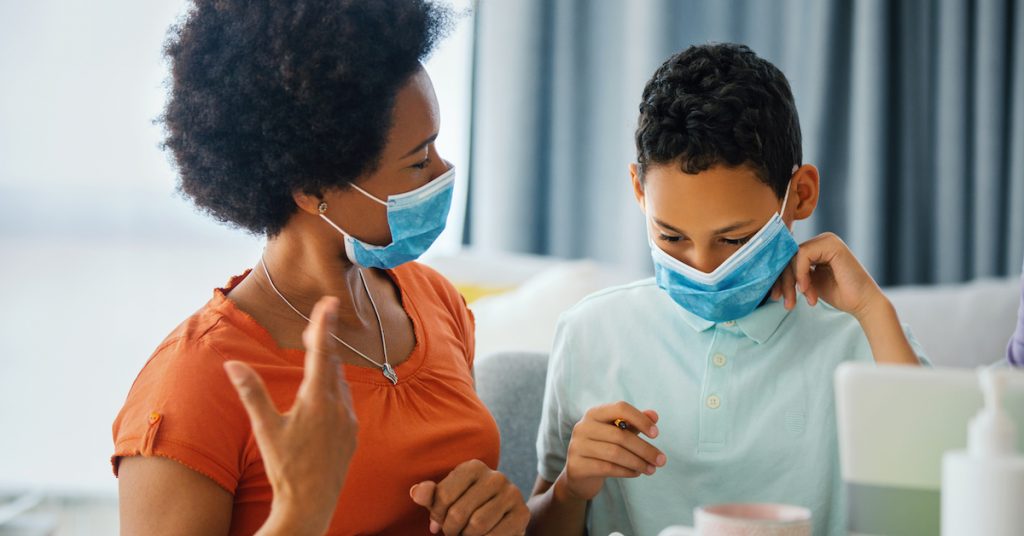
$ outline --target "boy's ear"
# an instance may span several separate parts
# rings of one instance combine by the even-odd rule
[[[640,206],[642,212],[646,213],[645,199],[645,195],[642,182],[640,176],[640,171],[637,163],[630,163],[629,168],[634,194],[636,199]]]
[[[792,180],[789,205],[793,208],[787,207],[784,220],[794,221],[807,219],[812,215],[818,203],[819,195],[820,178],[817,168],[810,164],[804,164],[795,173]]]

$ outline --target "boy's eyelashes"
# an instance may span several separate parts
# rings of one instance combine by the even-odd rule
[[[750,235],[748,236],[734,239],[724,238],[724,237],[720,239],[725,243],[731,245],[740,246],[747,243],[754,235]]]
[[[412,168],[421,170],[426,168],[430,165],[431,161],[432,160],[428,157],[422,161],[417,163],[410,166]]]
[[[749,235],[741,238],[730,238],[722,237],[718,239],[721,243],[731,246],[741,246],[747,243],[754,235]],[[670,235],[659,232],[659,239],[666,242],[675,243],[684,239],[685,237],[674,235]]]

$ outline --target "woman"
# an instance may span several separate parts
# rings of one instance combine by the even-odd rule
[[[161,344],[140,373],[114,425],[114,471],[119,476],[122,532],[132,534],[415,534],[516,534],[524,531],[529,514],[517,489],[496,471],[499,441],[495,423],[475,393],[473,381],[473,318],[461,297],[442,276],[414,262],[443,229],[450,202],[453,169],[436,152],[439,115],[431,83],[420,62],[447,27],[448,12],[422,0],[302,2],[198,0],[173,32],[166,49],[172,64],[172,92],[163,119],[184,192],[212,217],[268,238],[257,266],[233,279]]]

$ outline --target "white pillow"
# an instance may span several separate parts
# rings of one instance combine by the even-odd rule
[[[477,357],[500,351],[527,351],[550,352],[557,320],[560,314],[589,294],[601,289],[641,278],[605,268],[593,261],[584,260],[561,263],[529,279],[516,289],[508,293],[484,297],[470,304],[476,318]]]
[[[963,284],[952,285],[896,287],[886,290],[898,313],[902,322],[909,325],[914,335],[923,346],[935,366],[973,367],[990,364],[1005,358],[1006,347],[1016,325],[1022,281],[1014,277],[1003,279],[982,279]]]

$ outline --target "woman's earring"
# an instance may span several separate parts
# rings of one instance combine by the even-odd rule
[[[318,210],[320,214],[322,214],[326,213],[327,207],[327,203],[323,200],[318,206]]]

